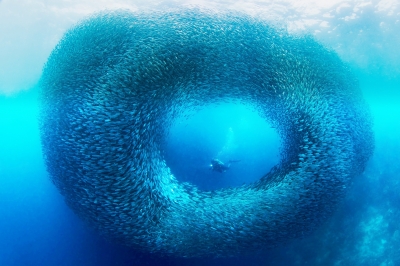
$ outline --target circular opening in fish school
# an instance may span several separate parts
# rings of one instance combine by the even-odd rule
[[[168,132],[163,149],[166,162],[174,176],[181,182],[190,182],[202,190],[214,190],[226,187],[233,187],[254,182],[270,171],[271,168],[279,162],[279,151],[280,139],[275,129],[263,119],[251,105],[233,101],[205,105],[195,112],[186,111],[175,118]],[[216,165],[212,165],[212,159],[219,160],[222,164],[220,168]]]

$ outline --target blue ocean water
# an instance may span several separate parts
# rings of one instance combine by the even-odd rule
[[[41,150],[38,125],[39,91],[35,87],[12,96],[0,96],[0,265],[245,265],[400,265],[400,227],[397,222],[400,218],[400,154],[400,76],[374,74],[354,67],[366,100],[370,106],[374,121],[375,151],[363,175],[355,179],[346,197],[333,216],[311,235],[288,243],[271,250],[256,251],[252,254],[233,258],[177,259],[142,253],[109,242],[87,227],[65,204],[62,197],[51,182],[46,172]],[[255,180],[277,162],[279,155],[279,139],[275,131],[254,110],[238,103],[228,103],[217,106],[207,106],[189,118],[178,118],[170,130],[165,149],[166,159],[174,174],[181,182],[192,182],[205,190],[238,185]],[[239,160],[225,173],[221,174],[209,170],[210,159],[216,157],[224,161]]]
[[[176,119],[167,137],[165,151],[166,162],[180,182],[189,182],[194,184],[202,190],[213,190],[222,188],[239,186],[245,183],[251,183],[257,180],[279,162],[280,139],[276,131],[250,106],[233,102],[216,105],[205,106],[200,110],[188,117],[185,113]],[[212,170],[210,160],[216,157],[228,166],[230,161],[238,161],[230,164],[231,168],[223,173]]]

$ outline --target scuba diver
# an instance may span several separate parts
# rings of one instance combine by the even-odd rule
[[[224,163],[217,159],[212,159],[211,162],[210,169],[214,171],[216,171],[222,173],[226,172],[230,167],[231,163],[239,162],[241,160],[229,160],[228,165],[225,165]]]

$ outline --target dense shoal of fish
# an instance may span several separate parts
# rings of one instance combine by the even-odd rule
[[[131,13],[127,11],[108,11],[91,16],[68,31],[52,52],[44,68],[41,80],[41,106],[40,123],[43,152],[50,177],[69,205],[80,217],[106,237],[143,251],[182,257],[218,256],[232,256],[259,248],[270,248],[307,234],[328,218],[344,195],[353,178],[362,172],[373,150],[374,142],[369,111],[362,97],[358,82],[334,52],[327,49],[308,36],[293,36],[262,21],[243,15],[194,10],[181,10],[173,12],[153,13]],[[165,162],[162,149],[165,136],[176,117],[188,110],[196,110],[210,103],[220,103],[234,100],[253,106],[266,121],[276,128],[282,143],[280,163],[254,183],[215,191],[201,191],[191,184],[178,182]]]

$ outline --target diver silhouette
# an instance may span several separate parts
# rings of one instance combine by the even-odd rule
[[[214,171],[216,171],[222,173],[226,172],[230,167],[231,163],[241,162],[239,161],[241,160],[229,160],[228,165],[226,165],[221,161],[217,159],[212,159],[211,162],[210,169]]]

